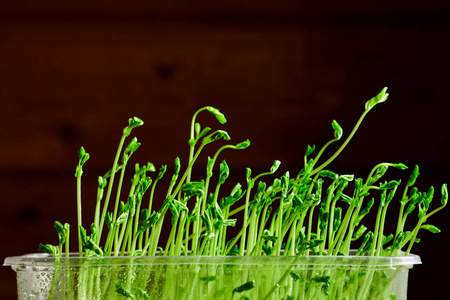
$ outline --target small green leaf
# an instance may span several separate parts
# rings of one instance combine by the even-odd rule
[[[176,157],[176,158],[174,162],[175,168],[174,175],[177,176],[178,176],[179,173],[181,168],[181,162],[179,157]]]
[[[137,287],[133,287],[132,289],[132,293],[133,291],[135,295],[140,297],[144,299],[149,299],[150,297],[147,291],[141,288]]]
[[[279,167],[281,164],[281,162],[279,160],[275,160],[271,168],[270,167],[270,172],[272,173],[276,172],[276,171]]]
[[[123,287],[120,283],[116,283],[115,288],[116,286],[116,292],[121,295],[128,298],[134,298],[134,295],[128,290]]]
[[[218,130],[216,134],[217,135],[214,135],[212,140],[215,141],[220,140],[218,139],[222,139],[228,141],[231,139],[229,135],[226,131],[220,130]]]
[[[232,205],[237,201],[243,197],[245,193],[243,191],[241,187],[242,187],[240,183],[237,183],[232,190],[229,196],[224,198],[221,205],[223,210],[224,206],[225,207],[231,206]]]
[[[133,153],[140,147],[141,143],[139,143],[136,137],[134,137],[127,146],[125,150],[125,153]]]
[[[374,198],[371,198],[371,199],[367,204],[365,208],[361,210],[357,218],[355,223],[358,224],[370,211],[373,206],[374,202],[375,202]]]
[[[382,245],[384,245],[388,243],[392,240],[393,240],[393,236],[394,238],[393,234],[391,234],[387,236],[383,235],[382,241]]]
[[[407,186],[412,186],[414,185],[419,174],[419,167],[416,165],[412,173],[409,178],[408,183],[407,181]]]
[[[393,189],[395,187],[399,186],[401,182],[402,181],[398,180],[400,181],[392,180],[388,182],[380,185],[380,188],[383,189],[387,190],[389,189]]]
[[[409,214],[413,212],[415,210],[416,206],[415,204],[411,202],[412,203],[409,203],[405,212],[405,214]]]
[[[441,231],[440,229],[433,225],[429,224],[425,224],[421,226],[421,229],[424,229],[429,231],[433,233],[440,233]]]
[[[273,235],[271,235],[267,233],[266,233],[262,235],[262,239],[268,241],[273,242],[271,243],[276,243],[276,242],[278,239],[278,237]]]
[[[217,109],[213,107],[208,106],[206,109],[215,116],[218,121],[222,124],[225,124],[227,121],[223,113],[222,113]]]
[[[229,176],[229,168],[225,160],[223,160],[220,165],[220,169],[219,184],[223,184],[225,181]]]
[[[398,163],[396,164],[392,164],[392,167],[402,170],[404,170],[408,169],[408,167],[402,163]]]
[[[54,255],[55,257],[59,255],[59,248],[55,246],[48,244],[44,244],[40,243],[39,246],[38,251],[44,252],[50,255]]]
[[[428,210],[431,202],[433,200],[434,194],[434,188],[435,187],[431,186],[428,191],[424,200],[423,204],[425,205],[425,209]]]
[[[208,155],[207,165],[206,170],[207,168],[207,177],[212,177],[213,173],[212,171],[215,161],[216,160],[214,160],[209,156]]]
[[[334,208],[334,219],[333,228],[333,232],[336,232],[341,224],[342,213],[342,209],[341,207],[338,207]]]
[[[326,228],[328,224],[329,216],[329,212],[325,212],[321,207],[319,217],[319,227],[321,231],[324,231]]]
[[[98,179],[98,186],[100,189],[104,189],[107,185],[107,179],[105,177],[99,176]]]
[[[383,177],[386,172],[388,169],[388,164],[383,163],[378,166],[375,173],[368,181],[367,185],[372,185],[376,182],[382,177]]]
[[[198,136],[198,138],[200,138],[204,136],[209,132],[210,132],[211,128],[209,127],[205,127],[200,133]]]
[[[128,219],[128,212],[124,212],[120,214],[115,223],[117,225],[121,224],[127,221]]]
[[[338,174],[335,173],[331,171],[327,170],[322,170],[319,172],[319,176],[324,177],[325,177],[335,180],[338,178]]]
[[[182,190],[186,197],[199,196],[203,196],[204,194],[204,186],[205,182],[203,180],[201,181],[195,181],[189,182],[185,184],[182,186]]]
[[[344,180],[349,182],[354,180],[354,175],[341,175],[340,178]]]
[[[401,246],[406,239],[409,235],[411,233],[410,231],[406,231],[406,232],[401,231],[399,233],[394,241],[393,246],[394,249],[399,250],[401,249]]]
[[[262,249],[264,253],[264,254],[268,256],[272,254],[273,250],[273,247],[266,244],[262,244]],[[238,251],[236,255],[240,254],[239,253]]]
[[[289,273],[290,275],[294,281],[298,281],[300,278],[300,276],[296,273],[292,271]]]
[[[200,276],[199,279],[201,281],[207,281],[205,282],[215,281],[217,278],[217,276],[211,275],[209,276]]]
[[[123,129],[123,132],[124,136],[129,136],[132,130],[133,129],[137,127],[141,126],[145,123],[142,120],[136,117],[132,117],[134,118],[128,118],[130,119],[128,121],[129,125]]]
[[[200,133],[201,127],[202,126],[198,123],[195,123],[195,134],[197,137],[198,138]]]
[[[78,155],[80,160],[83,160],[81,159],[85,156],[86,152],[84,148],[85,147],[81,147],[78,151]]]
[[[246,170],[246,177],[247,181],[250,180],[252,171],[251,169],[247,167]]]
[[[217,141],[221,139],[227,141],[231,139],[227,132],[222,130],[218,130],[203,138],[202,143],[204,145]]]
[[[374,232],[370,231],[366,233],[363,239],[363,241],[360,246],[358,250],[358,253],[362,252],[366,252],[367,251],[372,247],[373,239],[373,233]]]
[[[320,245],[325,241],[321,239],[311,239],[313,240],[309,240],[306,242],[308,245],[308,249],[312,249]]]
[[[162,165],[159,171],[159,173],[156,179],[156,180],[160,180],[164,175],[167,169],[167,165]]]
[[[238,219],[228,219],[223,221],[223,226],[234,227],[235,227],[237,220]]]
[[[154,226],[160,217],[162,215],[158,212],[156,212],[154,211],[149,218],[147,218],[139,222],[138,227],[138,233],[143,232]]]
[[[356,241],[358,239],[366,232],[367,228],[367,227],[363,225],[362,224],[354,234],[352,238],[352,241]]]
[[[444,206],[446,206],[448,201],[448,195],[447,184],[443,184],[441,188],[441,193],[442,195],[441,200],[441,204]]]
[[[145,220],[149,218],[150,216],[150,211],[147,209],[142,209],[141,212],[141,216],[143,220]]]
[[[312,280],[317,283],[322,283],[322,292],[326,295],[330,294],[329,293],[330,280],[330,276],[315,276],[317,277],[313,277]]]
[[[140,172],[155,172],[156,170],[156,169],[153,163],[149,162],[147,162],[147,164],[141,168]]]
[[[65,230],[64,227],[60,222],[56,221],[54,223],[54,227],[58,235],[63,235],[65,234]]]
[[[333,120],[332,123],[332,128],[335,130],[334,135],[336,140],[342,139],[341,138],[343,134],[343,130],[339,124],[338,125],[337,121]]]
[[[235,293],[239,293],[253,289],[255,286],[255,282],[256,281],[252,280],[248,282],[247,282],[242,285],[237,287],[234,289],[233,290],[233,294]]]
[[[90,156],[85,150],[83,147],[81,147],[78,152],[79,160],[79,165],[84,165],[84,164],[90,157]]]
[[[341,196],[341,201],[345,202],[349,204],[351,204],[354,200],[355,199],[347,195],[342,193]]]
[[[92,251],[96,254],[100,256],[104,255],[103,254],[103,251],[101,249],[97,244],[92,241],[92,239],[88,239],[83,245],[83,249],[86,249]]]
[[[143,125],[144,123],[141,119],[137,117],[134,117],[129,119],[129,127],[130,129],[134,129],[135,128]]]
[[[82,243],[83,244],[85,243],[87,239],[87,235],[86,231],[82,225],[79,226],[79,231]]]
[[[111,226],[113,222],[113,216],[111,212],[108,212],[106,215],[105,221],[108,228],[111,228]]]
[[[78,151],[79,160],[78,164],[76,168],[75,177],[81,177],[83,173],[82,168],[82,167],[87,160],[88,160],[90,156],[85,150],[82,146]]]
[[[248,140],[245,141],[240,143],[235,146],[237,150],[238,149],[244,149],[250,146],[250,141]]]
[[[366,111],[369,110],[371,110],[374,106],[378,104],[386,101],[389,95],[390,94],[386,93],[387,89],[387,87],[386,87],[382,89],[382,90],[379,94],[368,101],[366,102],[365,107]]]
[[[306,150],[305,153],[305,157],[306,157],[313,153],[315,149],[315,145],[311,145],[313,146],[308,145]]]

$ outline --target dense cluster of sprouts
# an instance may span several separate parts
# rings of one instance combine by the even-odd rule
[[[353,136],[368,112],[377,104],[385,101],[388,96],[385,89],[366,103],[365,109],[354,128],[335,153],[323,161],[322,155],[328,146],[341,140],[344,132],[336,121],[331,122],[335,136],[316,153],[314,146],[308,146],[304,156],[304,168],[294,176],[287,172],[273,179],[280,164],[277,160],[267,172],[255,175],[247,168],[246,185],[236,184],[228,195],[222,196],[221,187],[229,176],[229,167],[224,159],[219,165],[219,175],[214,187],[211,179],[221,152],[226,149],[244,150],[251,144],[248,140],[238,144],[224,144],[208,159],[205,178],[193,180],[192,171],[194,164],[207,145],[220,141],[229,141],[230,137],[226,131],[202,127],[195,119],[200,112],[207,111],[214,115],[221,124],[227,122],[224,116],[217,108],[207,107],[199,109],[192,118],[189,142],[189,158],[186,168],[182,172],[180,158],[175,158],[175,169],[161,206],[155,210],[154,194],[158,183],[168,169],[164,164],[153,177],[148,174],[158,171],[152,163],[141,166],[136,164],[129,191],[126,196],[122,190],[127,165],[131,156],[141,145],[135,137],[123,148],[133,129],[144,124],[139,118],[131,118],[123,133],[111,171],[98,178],[98,190],[94,221],[90,227],[90,235],[85,228],[81,214],[81,187],[82,167],[90,157],[83,147],[79,150],[79,161],[75,174],[77,180],[78,234],[79,256],[152,256],[156,255],[173,256],[187,255],[208,256],[245,255],[349,255],[351,249],[356,249],[355,255],[387,256],[410,253],[412,245],[418,241],[419,230],[424,229],[434,232],[440,232],[436,227],[428,223],[428,218],[447,205],[447,184],[441,186],[441,204],[432,210],[431,202],[434,197],[434,187],[422,193],[414,185],[419,172],[417,165],[413,170],[406,184],[402,187],[400,181],[383,181],[382,177],[390,167],[405,170],[406,166],[401,163],[381,163],[375,166],[366,178],[356,178],[352,175],[340,175],[325,168],[341,153]],[[60,240],[57,246],[40,244],[40,249],[57,257],[69,256],[69,225],[55,221],[55,227]],[[384,226],[389,205],[395,197],[400,202],[396,232],[387,233]],[[169,234],[164,244],[160,241],[165,218],[171,218]],[[375,211],[374,224],[363,224],[366,215]],[[229,227],[238,225],[237,234],[230,236]],[[412,225],[410,215],[418,215]],[[236,216],[243,218],[237,222]]]

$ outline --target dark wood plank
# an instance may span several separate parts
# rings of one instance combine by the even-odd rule
[[[160,1],[153,1],[139,0],[130,2],[101,0],[93,2],[85,1],[68,2],[55,0],[29,1],[10,1],[1,6],[0,11],[11,13],[16,12],[21,13],[25,12],[34,13],[65,13],[70,12],[86,14],[96,12],[130,13],[142,12],[180,14],[198,13],[213,14],[256,14],[267,13],[271,14],[278,13],[290,14],[295,13],[333,14],[346,13],[360,14],[382,12],[398,13],[404,11],[417,11],[422,12],[437,11],[449,8],[447,1],[443,0],[422,1],[416,0],[405,0],[395,1],[381,0],[374,2],[364,2],[353,0],[338,3],[334,1],[297,1],[293,0],[271,1],[258,1],[254,0],[242,1],[229,0],[210,1],[204,0],[178,1],[174,0]]]
[[[74,173],[77,150],[82,144],[92,156],[85,169],[84,186],[86,212],[91,211],[95,194],[96,178],[110,167],[121,132],[129,117],[137,115],[147,123],[135,132],[143,144],[134,158],[136,162],[152,161],[157,165],[170,164],[177,155],[184,161],[187,155],[188,124],[192,113],[203,105],[217,106],[225,113],[229,121],[225,128],[236,143],[249,138],[253,145],[245,151],[225,153],[224,157],[233,167],[231,180],[242,182],[245,167],[266,170],[276,158],[282,160],[282,170],[299,171],[306,144],[323,144],[332,134],[330,123],[334,118],[349,132],[363,109],[364,102],[387,85],[392,97],[370,115],[349,147],[333,165],[333,169],[365,176],[373,165],[381,161],[401,161],[412,167],[417,162],[421,167],[423,189],[448,181],[449,146],[447,89],[449,62],[449,23],[444,19],[446,4],[437,0],[424,5],[412,2],[408,12],[383,0],[378,6],[344,5],[337,9],[326,1],[301,7],[287,0],[275,8],[255,1],[242,7],[232,5],[226,10],[203,1],[195,1],[191,7],[166,2],[151,7],[143,2],[134,5],[119,3],[109,6],[102,2],[95,7],[73,3],[70,8],[61,2],[45,1],[38,5],[30,3],[22,7],[11,1],[0,10],[0,96],[2,116],[0,122],[0,234],[3,238],[0,257],[35,252],[39,242],[56,241],[52,228],[54,218],[75,224]],[[419,283],[437,286],[444,280],[427,276],[436,270],[432,263],[448,266],[450,262],[433,257],[439,241],[449,239],[448,227],[442,217],[432,222],[443,230],[439,237],[424,235],[424,247],[419,243],[417,250],[423,254],[424,265],[413,271],[410,284],[413,294],[420,294]],[[4,267],[1,271],[0,299],[13,299],[15,285],[12,271]],[[204,115],[200,122],[216,127],[216,122]],[[442,296],[437,288],[427,292],[430,298]]]

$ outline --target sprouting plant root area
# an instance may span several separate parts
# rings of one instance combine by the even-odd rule
[[[308,266],[282,267],[262,265],[218,265],[214,266],[201,264],[181,265],[166,265],[142,266],[72,267],[58,267],[54,273],[50,271],[47,275],[39,274],[51,279],[54,274],[54,288],[46,291],[46,297],[41,299],[101,299],[212,299],[275,299],[399,299],[403,299],[407,269],[392,269],[362,266],[358,267],[337,267],[323,266],[318,267]],[[40,290],[35,295],[43,295]],[[43,287],[36,284],[38,289]]]
[[[87,227],[81,215],[81,182],[84,164],[91,158],[82,146],[79,152],[79,162],[76,170],[78,223],[75,228],[78,238],[78,256],[85,258],[112,256],[268,256],[287,256],[298,257],[311,255],[332,256],[348,255],[361,256],[385,256],[409,254],[422,229],[439,232],[438,228],[429,223],[429,218],[447,205],[447,184],[441,186],[441,199],[433,202],[435,191],[433,186],[426,191],[420,191],[414,186],[420,171],[416,165],[406,183],[396,180],[384,181],[383,177],[389,168],[408,169],[403,163],[380,163],[373,168],[366,178],[357,178],[353,175],[341,175],[328,169],[329,164],[340,154],[352,138],[369,111],[389,97],[385,88],[376,96],[366,102],[364,111],[350,133],[344,138],[343,130],[336,121],[332,122],[333,138],[319,149],[308,145],[303,157],[303,168],[297,173],[275,174],[281,162],[277,161],[265,172],[256,175],[247,167],[245,184],[235,184],[231,192],[223,193],[221,188],[229,176],[230,170],[225,160],[221,160],[224,151],[243,150],[251,144],[248,140],[237,144],[230,144],[230,135],[225,131],[202,126],[196,120],[200,113],[209,112],[223,125],[227,120],[217,108],[207,107],[199,109],[192,118],[188,142],[189,157],[183,168],[179,158],[175,159],[174,172],[168,176],[166,164],[157,169],[152,163],[135,165],[130,187],[125,190],[125,174],[130,158],[141,145],[136,138],[129,139],[133,129],[144,124],[139,118],[131,118],[125,128],[111,169],[98,179],[97,203],[93,222]],[[243,271],[232,265],[209,267],[199,265],[179,266],[136,266],[113,268],[81,267],[77,270],[55,269],[57,282],[67,276],[68,281],[62,290],[71,293],[71,285],[79,287],[72,292],[89,300],[91,295],[102,295],[108,299],[116,297],[141,298],[192,299],[199,295],[208,299],[336,299],[342,291],[348,299],[374,299],[392,283],[398,272],[361,268],[353,270],[323,268],[319,269],[298,269],[293,260],[293,266],[266,272],[263,266],[256,265]],[[40,249],[60,259],[69,256],[69,225],[56,221],[55,226],[59,239],[59,245],[41,244]],[[208,151],[210,144],[220,145],[216,151],[209,153],[204,177],[191,172],[200,155]],[[389,232],[385,225],[389,207],[393,201],[397,201],[395,213],[389,213],[389,218],[397,220],[397,225]],[[165,195],[162,206],[156,207],[154,197],[156,189],[163,189]],[[338,144],[338,150],[328,157],[324,157],[325,150],[332,144]],[[162,243],[161,235],[163,224],[171,224],[167,238]],[[168,186],[162,187],[157,183],[165,176],[171,180]],[[368,214],[372,215],[370,224],[364,224]]]

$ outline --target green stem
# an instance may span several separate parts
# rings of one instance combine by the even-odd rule
[[[112,168],[106,197],[105,200],[102,213],[98,230],[98,237],[97,242],[99,242],[101,238],[103,228],[105,219],[107,213],[110,197],[111,197],[114,180],[115,175],[117,166],[119,159],[125,140],[127,136],[126,134],[123,134],[119,143],[119,147],[118,147]]]
[[[193,162],[194,156],[195,146],[198,140],[195,137],[195,121],[198,114],[202,111],[207,109],[208,108],[204,107],[195,112],[192,118],[191,123],[190,133],[189,148],[189,155],[188,164],[189,166]],[[186,177],[186,181],[189,182],[191,178],[192,169],[190,167],[187,171]]]
[[[388,203],[386,203],[386,204],[383,208],[379,230],[378,238],[377,242],[377,246],[375,255],[378,256],[381,254],[383,243],[383,239],[385,220],[387,211]]]
[[[114,208],[113,219],[113,223],[117,218],[118,208],[120,200],[121,191],[123,183],[123,181],[125,173],[126,166],[126,162],[124,162],[122,166],[121,175],[120,173],[119,183],[117,189],[115,204]]]
[[[250,196],[251,186],[249,186],[246,193],[245,203],[244,212],[244,216],[243,227],[240,232],[241,234],[239,255],[243,257],[245,249],[246,243],[247,227],[248,221],[249,223],[248,217],[249,219],[248,212],[249,208]]]
[[[408,242],[409,240],[409,245],[405,253],[406,257],[410,252],[413,246],[416,241],[417,236],[421,226],[426,219],[425,218],[421,218],[415,228],[406,239],[404,243]],[[400,250],[402,248],[401,246]]]
[[[318,167],[311,172],[311,176],[315,174],[323,169],[333,161],[344,149],[353,137],[367,114],[370,110],[371,109],[366,109],[360,117],[350,134],[347,138],[335,153],[326,161]]]
[[[377,241],[379,237],[378,238],[380,227],[383,204],[382,206],[382,201],[381,200],[379,206],[377,213],[375,226],[374,233],[373,242],[372,247],[370,252],[370,256],[374,256],[376,252]]]
[[[70,251],[69,242],[70,238],[69,240],[70,234],[70,227],[67,223],[66,231],[66,235],[65,250],[65,256],[68,257],[69,257]]]
[[[333,243],[332,248],[334,250],[334,254],[337,254],[340,250],[341,252],[341,246],[351,218],[353,211],[355,207],[353,203],[352,201],[352,203],[347,210],[347,211],[339,229],[336,235]]]
[[[78,237],[79,255],[83,257],[83,252],[81,236],[82,218],[81,198],[81,166],[80,167],[79,165],[80,171],[77,177],[77,211]]]

